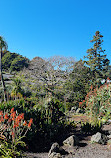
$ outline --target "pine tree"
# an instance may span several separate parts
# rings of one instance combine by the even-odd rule
[[[104,54],[105,50],[102,49],[103,37],[100,33],[99,31],[96,31],[95,35],[94,35],[92,40],[89,42],[94,43],[92,48],[88,49],[87,52],[88,55],[85,57],[83,57],[88,59],[85,61],[84,61],[89,68],[90,66],[91,74],[91,80],[90,80],[92,85],[95,86],[97,84],[99,85],[101,81],[101,79],[106,79],[107,77],[107,73],[109,64],[109,60],[106,58],[106,54]]]

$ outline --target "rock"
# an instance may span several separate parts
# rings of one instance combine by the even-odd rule
[[[108,130],[109,135],[111,135],[111,130]]]
[[[49,156],[49,158],[62,158],[61,154],[59,153],[54,152],[50,154],[52,155]]]
[[[108,149],[110,149],[111,151],[111,140],[110,138],[107,142]]]
[[[111,123],[111,119],[110,120],[109,118],[108,123]]]
[[[111,135],[106,136],[109,138],[107,139],[111,139]]]
[[[70,147],[71,146],[75,146],[79,144],[79,140],[78,137],[77,137],[74,135],[73,135],[69,137],[65,140],[63,142],[64,145],[68,145]]]
[[[93,142],[101,144],[105,144],[106,143],[108,138],[107,139],[107,135],[106,137],[105,135],[98,132],[96,134],[91,137],[91,142]]]
[[[74,155],[77,149],[76,149],[73,147],[68,147],[68,153]]]
[[[48,158],[62,158],[62,157],[60,153],[52,152],[49,156],[48,154]]]
[[[59,153],[59,145],[56,141],[56,143],[53,143],[50,150],[49,151],[48,156],[50,156],[53,152],[57,153],[55,152]]]
[[[64,155],[68,154],[67,150],[66,152],[61,146],[59,149],[59,153],[62,155]]]

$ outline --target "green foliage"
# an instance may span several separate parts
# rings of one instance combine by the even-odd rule
[[[12,53],[8,51],[6,54],[5,52],[5,54],[2,58],[2,68],[6,70],[8,70],[9,69],[11,65],[13,60],[19,55],[15,53]]]
[[[67,94],[66,98],[68,98],[67,101],[67,102],[71,103],[76,106],[78,106],[78,102],[82,101],[85,97],[89,89],[89,85],[90,73],[90,69],[88,67],[84,66],[84,62],[81,60],[77,62],[76,63],[74,66],[73,72],[70,75],[70,77],[66,82],[64,86],[64,90],[66,94],[65,95]]]
[[[102,126],[102,122],[107,120],[111,118],[110,115],[111,105],[110,90],[109,86],[106,85],[102,87],[94,89],[92,87],[89,93],[89,87],[91,86],[91,82],[94,87],[97,83],[99,84],[100,80],[106,78],[108,74],[107,69],[109,64],[109,61],[104,54],[104,51],[101,46],[103,41],[102,38],[104,37],[97,31],[92,41],[90,41],[94,43],[93,48],[87,50],[88,55],[86,56],[87,60],[85,62],[81,60],[75,63],[70,60],[70,64],[68,59],[64,63],[64,58],[53,58],[52,62],[45,61],[41,58],[37,57],[29,63],[28,59],[23,57],[19,54],[7,52],[4,55],[2,59],[3,69],[13,71],[21,71],[17,74],[19,77],[15,78],[7,91],[11,94],[11,99],[17,99],[10,101],[4,102],[0,104],[0,109],[5,111],[13,107],[20,113],[24,113],[26,120],[33,118],[33,125],[30,133],[27,133],[27,137],[22,139],[27,143],[29,148],[33,151],[38,151],[43,150],[49,147],[52,143],[57,141],[59,143],[63,138],[63,134],[66,134],[67,131],[68,133],[70,128],[76,127],[74,122],[71,123],[67,121],[65,113],[70,110],[72,106],[80,106],[84,109],[85,106],[86,113],[91,116],[92,122],[81,123],[82,132],[87,133],[91,133],[96,132],[101,130]],[[1,152],[8,153],[12,152],[9,149],[10,144],[2,142]],[[28,67],[27,69],[23,69],[24,67]],[[13,157],[10,153],[9,155]],[[6,155],[2,153],[4,156]]]
[[[28,62],[27,58],[21,57],[23,56],[19,56],[13,60],[11,64],[10,69],[12,71],[19,71],[25,67],[28,67]]]
[[[28,67],[29,61],[30,60],[25,57],[23,57],[23,56],[16,53],[12,53],[8,51],[3,55],[2,60],[2,66],[3,70],[15,71],[19,71],[23,69],[24,67]]]
[[[93,40],[89,41],[92,43],[94,43],[93,46],[94,47],[87,50],[88,55],[84,58],[87,58],[86,62],[85,60],[86,65],[88,65],[90,67],[91,71],[91,83],[94,87],[96,84],[100,84],[101,80],[101,79],[105,78],[106,80],[107,76],[107,72],[109,64],[109,60],[107,59],[105,53],[104,55],[105,50],[103,50],[101,46],[102,46],[103,39],[102,41],[103,36],[101,35],[99,31],[96,31],[95,35],[93,36]]]
[[[96,89],[92,89],[91,87],[91,91],[87,94],[85,99],[86,103],[86,109],[85,109],[87,114],[90,115],[91,119],[94,120],[103,119],[101,120],[106,121],[111,118],[111,98],[110,93],[111,89],[111,85],[107,83],[105,83],[105,84],[98,88],[98,86]]]
[[[6,42],[2,36],[0,36],[0,48],[1,54],[4,49],[6,51],[8,47],[7,43]]]
[[[17,151],[17,148],[15,152],[13,150],[12,152],[11,145],[11,144],[5,141],[3,142],[4,141],[0,142],[1,143],[0,150],[0,154],[1,152],[0,157],[3,158],[22,158],[22,152],[21,151]]]
[[[28,120],[31,118],[29,117],[33,118],[33,124],[31,133],[27,133],[27,138],[24,139],[24,140],[28,145],[30,150],[35,151],[39,151],[48,149],[49,151],[50,144],[55,141],[61,142],[59,141],[64,138],[60,137],[63,135],[64,130],[66,135],[67,127],[69,130],[69,126],[67,126],[67,121],[66,121],[64,113],[63,114],[64,108],[63,103],[60,102],[60,101],[53,98],[48,98],[48,97],[43,99],[39,98],[28,98],[11,101],[5,103],[0,104],[0,109],[4,109],[5,110],[10,109],[13,107],[19,112],[17,113],[23,112],[25,117],[27,121]],[[35,145],[36,143],[36,147]]]
[[[14,79],[13,80],[13,88],[11,94],[11,96],[13,96],[17,97],[17,95],[21,95],[22,97],[23,91],[21,87],[21,82],[20,78],[16,78]]]
[[[81,122],[81,132],[87,134],[94,134],[98,132],[101,132],[102,130],[102,123],[100,119],[99,121],[88,123],[90,122],[84,122],[86,123]]]

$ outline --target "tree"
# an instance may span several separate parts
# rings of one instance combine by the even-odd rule
[[[3,89],[4,93],[4,101],[6,101],[6,91],[5,84],[3,79],[2,70],[2,65],[1,61],[2,57],[2,52],[3,50],[7,50],[8,46],[6,42],[2,36],[0,36],[0,78]]]
[[[89,90],[89,86],[90,74],[90,68],[84,65],[84,61],[80,60],[74,64],[74,68],[72,72],[70,73],[69,77],[66,81],[65,85],[64,86],[65,96],[68,102],[73,103],[73,105],[78,106],[80,101],[84,100],[86,95]]]
[[[10,71],[19,71],[23,69],[24,67],[28,67],[28,64],[29,60],[27,58],[23,57],[20,55],[19,55],[15,58],[14,59],[11,64],[10,69]]]
[[[54,56],[47,59],[43,59],[39,57],[36,57],[30,61],[30,63],[28,67],[28,69],[25,69],[21,72],[19,73],[23,73],[19,76],[24,76],[28,83],[28,88],[29,86],[30,85],[33,89],[34,87],[34,95],[35,93],[35,88],[38,95],[41,94],[42,94],[46,95],[48,91],[49,92],[53,95],[60,98],[63,97],[64,92],[63,87],[64,82],[66,81],[70,73],[73,69],[73,65],[75,64],[75,59],[71,57],[55,56]]]
[[[105,50],[102,49],[103,37],[98,30],[97,32],[96,30],[94,37],[93,35],[93,39],[89,42],[94,43],[92,48],[88,49],[87,51],[88,55],[85,57],[83,57],[88,59],[85,61],[84,61],[89,68],[90,66],[91,72],[91,80],[90,80],[92,85],[95,86],[96,84],[100,84],[101,80],[102,79],[106,79],[107,77],[107,72],[109,64],[109,60],[107,59],[105,53],[104,55]]]
[[[2,69],[5,70],[9,70],[13,60],[20,55],[17,55],[19,54],[9,52],[8,50],[7,53],[4,54],[4,56],[2,56]]]

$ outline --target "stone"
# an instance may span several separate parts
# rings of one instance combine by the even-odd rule
[[[111,135],[111,130],[108,130],[109,135]]]
[[[74,135],[73,135],[69,137],[65,140],[63,142],[64,145],[68,145],[69,147],[78,145],[79,144],[79,140],[78,137],[77,137]]]
[[[67,150],[66,152],[61,146],[59,149],[59,153],[62,155],[64,155],[68,154]]]
[[[49,158],[52,154],[53,153],[59,153],[59,145],[56,141],[56,143],[53,143],[50,150],[49,151],[48,156]],[[51,156],[51,158],[52,158],[52,157]]]
[[[106,143],[108,138],[106,137],[108,136],[104,136],[106,135],[99,133],[101,132],[98,132],[91,137],[91,142],[93,142],[101,144],[105,144]]]
[[[110,149],[111,151],[111,140],[110,138],[107,142],[108,149]]]
[[[110,120],[109,118],[108,123],[111,123],[111,119]]]
[[[62,157],[60,153],[52,152],[49,156],[48,154],[48,158],[62,158]]]
[[[109,140],[110,139],[111,139],[111,134],[107,136]]]

